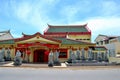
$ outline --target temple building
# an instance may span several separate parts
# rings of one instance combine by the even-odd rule
[[[63,25],[60,26],[48,25],[48,27],[44,32],[44,34],[45,36],[55,38],[53,37],[58,38],[63,38],[72,39],[73,40],[86,42],[91,43],[91,31],[87,26],[87,24],[83,24],[85,25],[65,25],[61,26]]]
[[[27,35],[29,34],[22,33],[22,37],[18,38],[13,38],[10,32],[11,31],[4,31],[5,33],[0,32],[0,49],[5,48],[5,54],[7,54],[7,49],[10,49],[11,53],[11,59],[13,60],[15,56],[17,50],[21,50],[19,51],[23,54],[21,56],[23,60],[23,61],[27,62],[31,62],[38,63],[48,62],[48,56],[50,51],[51,51],[55,52],[56,50],[60,52],[59,54],[59,58],[60,62],[62,62],[66,61],[70,58],[70,54],[69,53],[71,49],[75,55],[76,53],[77,52],[75,51],[80,50],[80,59],[82,55],[86,61],[87,59],[88,61],[89,55],[88,53],[89,49],[92,49],[93,54],[92,56],[94,60],[97,60],[99,55],[100,56],[104,59],[106,58],[106,50],[108,50],[104,47],[99,47],[98,45],[97,47],[95,43],[91,43],[91,35],[92,37],[91,31],[87,26],[87,24],[81,25],[49,25],[48,23],[48,27],[44,32],[44,34],[42,34],[38,32],[32,35]],[[82,54],[81,50],[84,50],[84,54]],[[5,36],[6,34],[6,38]]]

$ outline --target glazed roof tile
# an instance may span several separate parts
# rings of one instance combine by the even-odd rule
[[[22,32],[23,36],[24,37],[14,39],[15,41],[16,42],[26,40],[34,37],[38,35],[43,38],[54,41],[58,42],[62,42],[59,40],[57,40],[52,38],[46,37],[38,32],[32,35],[27,35],[23,33]]]
[[[90,43],[81,41],[71,39],[63,38],[54,38],[62,41],[62,43],[60,44],[65,44],[69,45],[73,44],[77,45],[84,44],[90,44],[94,45],[94,43]]]
[[[102,37],[100,41],[108,40],[113,39],[119,37],[117,36],[112,36],[99,34],[94,41],[97,41],[98,38],[102,36],[103,38]]]
[[[48,28],[45,33],[52,32],[89,32],[91,31],[87,28],[87,24],[83,25],[61,25],[57,26],[53,25],[48,25]]]

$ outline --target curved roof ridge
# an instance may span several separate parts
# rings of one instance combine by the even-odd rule
[[[43,32],[46,33],[52,33],[50,32],[54,33],[58,32],[56,33],[61,32],[59,33],[64,32],[91,32],[91,31],[87,26],[87,24],[80,25],[74,24],[76,25],[52,25],[48,24],[48,28]]]
[[[23,36],[24,37],[13,39],[16,41],[25,40],[35,37],[36,35],[40,35],[40,37],[54,41],[58,42],[62,42],[59,40],[57,40],[52,38],[46,37],[39,32],[36,33],[32,35],[27,35],[23,33],[22,32]]]
[[[80,25],[76,24],[66,24],[60,25],[56,25],[46,24],[50,27],[82,27],[87,26],[87,22],[86,24],[78,24]]]
[[[10,33],[10,30],[5,30],[7,31],[0,31],[0,33]]]
[[[36,32],[35,34],[29,35],[31,34],[26,34],[22,32],[23,37],[31,36],[38,35],[36,34],[42,35],[40,32]]]

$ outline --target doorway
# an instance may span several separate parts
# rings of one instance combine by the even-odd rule
[[[45,51],[46,50],[41,49],[39,50],[35,50],[34,53],[34,62],[37,63],[44,63],[45,61],[45,53],[44,55]]]

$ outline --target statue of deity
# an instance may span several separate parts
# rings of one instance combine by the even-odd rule
[[[77,58],[77,60],[80,60],[80,50],[78,48],[76,52]]]
[[[91,60],[92,58],[92,49],[89,48],[88,53],[88,59]]]
[[[54,64],[54,65],[58,66],[62,65],[61,64],[59,60],[59,51],[56,50],[54,54],[55,55]]]
[[[82,54],[81,59],[84,60],[85,58],[85,51],[83,47],[81,51]]]
[[[55,54],[55,60],[58,61],[59,61],[59,53],[56,49]]]
[[[21,56],[21,52],[18,50],[17,50],[14,62],[14,65],[21,65],[22,63]]]
[[[0,53],[0,62],[4,62],[4,58],[5,52],[5,48],[2,48],[1,52]]]
[[[72,54],[73,52],[71,48],[69,51],[69,59],[72,59]]]
[[[72,63],[75,63],[76,61],[76,56],[74,52],[72,54]]]
[[[48,59],[49,60],[48,65],[50,67],[54,66],[53,65],[53,53],[54,52],[50,51]]]

